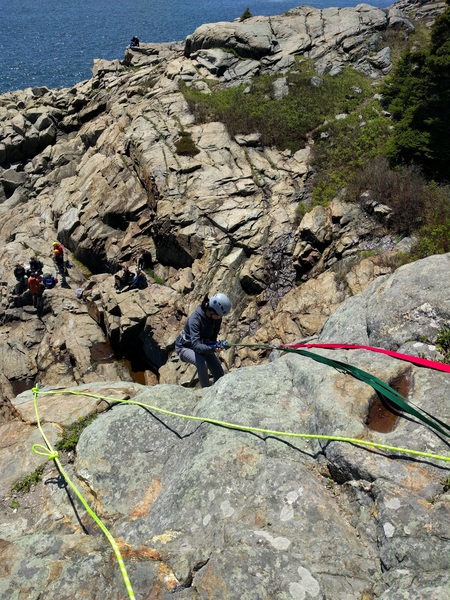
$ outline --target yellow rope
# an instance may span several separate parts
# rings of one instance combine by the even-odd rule
[[[110,532],[96,514],[90,507],[73,482],[71,481],[58,458],[59,456],[58,452],[52,447],[41,426],[37,406],[37,399],[38,393],[42,393],[37,386],[32,389],[34,396],[34,405],[37,423],[38,428],[45,442],[46,446],[39,444],[35,444],[32,448],[35,453],[46,457],[50,460],[54,460],[66,482],[71,488],[94,521],[95,521],[108,540],[114,551],[122,576],[130,600],[136,600],[127,571],[118,546]]]
[[[151,405],[131,400],[125,400],[70,390],[41,391],[37,385],[33,390],[35,411],[38,428],[45,442],[46,446],[35,444],[32,448],[35,453],[46,457],[50,460],[54,460],[66,482],[72,489],[91,517],[98,525],[108,540],[114,551],[122,576],[130,600],[136,600],[121,553],[115,540],[101,520],[89,506],[87,502],[68,476],[61,464],[58,452],[54,450],[41,427],[37,405],[37,394],[66,394],[86,396],[112,403],[122,403],[139,406],[145,409],[180,418],[203,422],[238,430],[283,437],[291,437],[303,439],[313,439],[343,442],[394,452],[437,460],[450,462],[450,456],[446,456],[371,442],[354,438],[314,434],[305,434],[272,430],[242,425],[218,420],[179,413],[167,410]]]
[[[292,437],[304,439],[314,439],[343,442],[385,450],[444,461],[450,462],[450,456],[446,456],[409,449],[386,445],[354,438],[336,436],[313,434],[306,434],[265,429],[253,427],[202,417],[198,417],[174,412],[150,405],[130,400],[124,400],[69,390],[65,390],[44,392],[39,390],[40,394],[66,394],[81,395],[115,403],[124,403],[134,405],[157,412],[172,416],[196,421],[205,422],[233,429],[279,436],[286,437]]]

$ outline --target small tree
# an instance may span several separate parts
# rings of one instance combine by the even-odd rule
[[[240,17],[240,21],[243,21],[252,17],[253,16],[248,7],[247,7]]]

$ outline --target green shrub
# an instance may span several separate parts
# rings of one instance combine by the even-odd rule
[[[176,153],[181,156],[194,156],[200,152],[200,151],[195,145],[193,141],[190,133],[184,131],[180,133],[180,138],[176,142],[175,147],[176,145]]]
[[[296,210],[296,214],[297,220],[300,223],[303,218],[307,213],[310,210],[304,201],[300,201],[297,206]]]
[[[427,208],[433,201],[433,193],[428,183],[418,168],[414,166],[400,167],[396,169],[391,169],[386,157],[378,156],[366,164],[353,178],[349,188],[348,195],[349,199],[358,200],[362,192],[369,191],[372,200],[389,206],[392,210],[389,225],[390,229],[400,234],[409,235],[425,224]]]
[[[428,185],[429,195],[428,201],[425,212],[425,223],[418,231],[418,242],[412,250],[412,253],[415,259],[424,258],[428,256],[450,252],[450,186],[439,186],[432,183]]]
[[[411,50],[404,54],[393,73],[385,82],[383,93],[396,122],[393,136],[388,151],[392,164],[409,164],[414,163],[420,165],[428,177],[440,181],[449,181],[450,149],[448,142],[450,134],[450,97],[449,90],[450,68],[450,6],[447,5],[445,12],[437,17],[431,30],[431,39],[429,45],[425,48]]]
[[[430,39],[430,31],[426,24],[422,21],[411,20],[414,26],[414,32],[408,32],[402,29],[398,29],[390,28],[379,34],[378,41],[375,51],[379,51],[388,46],[391,51],[391,59],[394,64],[397,64],[404,54],[413,48],[422,49],[428,46]]]
[[[361,110],[349,115],[345,119],[335,120],[320,127],[315,134],[315,144],[313,150],[313,161],[317,174],[314,181],[313,195],[315,204],[327,205],[342,188],[351,187],[347,195],[349,199],[356,199],[360,190],[356,189],[358,184],[355,180],[357,174],[370,168],[376,157],[383,154],[386,143],[390,135],[390,121],[388,117],[382,114],[378,102],[374,100]]]
[[[239,20],[242,22],[243,21],[252,17],[253,16],[248,7],[247,7],[242,14]]]
[[[96,419],[98,415],[95,413],[79,419],[74,423],[63,428],[63,432],[60,439],[55,443],[55,449],[59,451],[63,451],[67,452],[75,450],[77,444],[82,431]]]
[[[147,269],[146,271],[145,269],[145,273],[152,278],[154,282],[160,285],[165,285],[165,281],[161,278],[156,275],[153,269]]]
[[[11,489],[12,492],[24,494],[30,492],[31,488],[39,483],[42,479],[42,475],[44,470],[44,466],[42,465],[29,475],[17,480],[12,486]]]

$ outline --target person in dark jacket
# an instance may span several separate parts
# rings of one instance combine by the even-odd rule
[[[122,289],[118,290],[117,289],[117,293],[127,292],[133,289],[137,289],[142,290],[148,287],[148,282],[146,277],[144,273],[138,268],[135,275],[130,284]]]
[[[196,366],[201,387],[209,387],[210,383],[208,369],[215,382],[225,374],[216,353],[221,348],[214,348],[214,344],[217,340],[223,317],[231,311],[231,301],[225,294],[217,293],[209,299],[206,295],[203,301],[189,317],[183,331],[177,338],[175,348],[181,360]]]
[[[16,286],[16,293],[20,294],[25,290],[26,286],[26,278],[25,280],[26,272],[25,268],[22,264],[18,263],[15,267],[13,272],[17,282],[18,282]]]
[[[135,273],[131,271],[126,264],[123,268],[122,274],[115,274],[115,282],[114,286],[117,291],[122,290],[125,286],[129,286],[134,281]]]
[[[29,276],[33,273],[35,273],[39,275],[42,275],[43,269],[43,264],[37,257],[33,256],[30,260],[29,264],[29,268],[27,274]]]

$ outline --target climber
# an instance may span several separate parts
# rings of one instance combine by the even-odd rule
[[[52,251],[58,250],[58,251],[64,258],[64,249],[62,245],[58,242],[54,241],[52,245]]]
[[[221,293],[217,293],[210,298],[206,295],[201,303],[189,317],[183,331],[177,338],[175,348],[181,360],[196,366],[201,387],[208,387],[210,384],[208,368],[215,382],[225,374],[218,358],[214,353],[222,351],[221,347],[214,347],[221,327],[222,317],[228,314],[231,309],[231,301],[227,296]]]
[[[43,306],[43,299],[44,287],[42,283],[42,277],[38,273],[32,272],[28,280],[28,288],[30,292],[32,297],[33,305],[38,311],[42,310]]]
[[[16,279],[18,283],[17,284],[15,290],[17,294],[21,294],[25,289],[25,285],[26,283],[25,278],[26,272],[25,268],[22,264],[18,263],[17,263],[15,267],[13,272]]]
[[[64,254],[59,249],[59,248],[54,245],[53,254],[53,259],[55,263],[57,270],[61,277],[61,285],[65,286],[67,282],[66,283],[67,269],[64,260]]]
[[[138,289],[142,290],[148,287],[147,279],[145,275],[141,270],[142,269],[136,268],[136,274],[133,279],[131,283],[126,287],[118,291],[117,293],[120,293],[132,290],[133,289]]]

